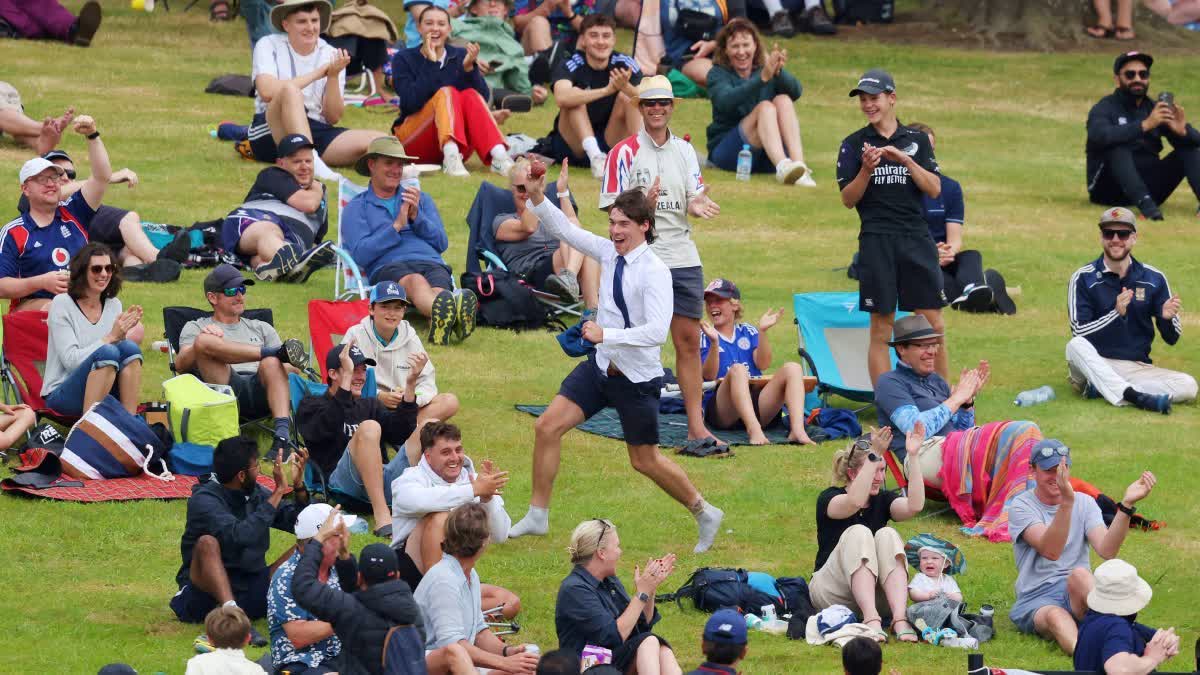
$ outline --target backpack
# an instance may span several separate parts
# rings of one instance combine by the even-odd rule
[[[515,275],[504,270],[493,270],[480,273],[464,272],[461,277],[461,287],[473,291],[479,300],[477,319],[479,325],[518,330],[541,328],[551,322],[549,312],[535,297],[526,284]]]
[[[254,82],[249,76],[237,74],[226,74],[213,79],[205,89],[205,93],[239,96],[253,97],[255,92]]]
[[[386,635],[382,657],[383,675],[423,675],[427,674],[424,644],[417,630],[412,625],[405,625],[391,627]]]
[[[745,569],[717,568],[704,567],[696,570],[682,586],[673,593],[659,597],[663,600],[673,600],[682,607],[681,601],[685,598],[691,598],[696,608],[702,611],[710,613],[722,608],[736,608],[743,612],[758,613],[763,605],[778,605],[777,597],[755,589],[748,583],[748,573]]]
[[[894,18],[894,0],[833,0],[835,15],[834,19],[836,23],[843,24],[868,23],[891,23]]]
[[[162,443],[142,418],[127,411],[116,398],[109,395],[89,408],[71,428],[60,456],[64,473],[74,478],[95,480],[136,476],[144,472],[164,480],[173,480],[166,466],[165,453]]]
[[[204,475],[212,471],[212,451],[221,440],[238,435],[240,431],[237,401],[233,395],[216,391],[192,375],[186,374],[169,379],[162,384],[168,407],[169,422],[174,442],[170,457],[172,472],[188,475]]]

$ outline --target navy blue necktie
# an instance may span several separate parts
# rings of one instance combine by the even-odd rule
[[[631,328],[631,323],[628,309],[623,292],[623,278],[626,262],[623,256],[618,255],[613,280],[613,295],[614,301],[623,318],[625,328]]]

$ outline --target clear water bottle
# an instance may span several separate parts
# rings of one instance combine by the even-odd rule
[[[744,144],[737,157],[736,174],[737,181],[749,181],[752,169],[753,159],[749,144]]]
[[[977,649],[979,644],[977,639],[973,637],[948,637],[942,639],[939,644],[944,647],[948,647],[970,649]]]
[[[751,630],[759,629],[763,625],[764,621],[758,616],[751,613],[747,613],[744,618],[746,623],[746,627]]]
[[[1055,399],[1055,392],[1048,384],[1041,387],[1019,393],[1014,401],[1014,405],[1021,407],[1028,407],[1043,403]]]

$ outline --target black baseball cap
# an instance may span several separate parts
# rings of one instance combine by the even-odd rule
[[[243,277],[238,269],[227,263],[223,263],[214,268],[205,278],[204,287],[205,292],[220,292],[228,288],[235,288],[239,286],[244,286],[254,285],[254,281]]]
[[[704,290],[703,295],[715,295],[719,297],[730,299],[741,299],[740,291],[733,282],[722,278],[717,278],[710,282]]]
[[[855,88],[850,91],[849,96],[852,98],[862,93],[873,95],[885,92],[890,93],[894,92],[896,88],[894,80],[890,74],[886,71],[881,69],[871,69],[862,75]]]
[[[58,149],[54,149],[42,155],[43,159],[50,161],[53,161],[57,159],[62,159],[74,163],[70,156],[65,151]]]
[[[1146,53],[1133,50],[1121,54],[1115,59],[1113,69],[1114,74],[1118,74],[1123,66],[1130,61],[1141,61],[1146,65],[1147,69],[1151,68],[1154,60],[1152,56]]]
[[[398,578],[399,570],[399,564],[397,554],[389,545],[382,543],[373,543],[364,547],[360,554],[358,569],[368,586]]]
[[[305,136],[301,134],[291,134],[283,138],[277,145],[277,157],[287,157],[300,150],[306,148],[315,148],[314,144]]]
[[[344,344],[337,344],[328,351],[325,361],[327,369],[338,369],[340,366],[340,360]],[[353,345],[350,350],[350,357],[355,367],[364,364],[371,366],[377,365],[375,360],[367,357],[357,345]]]

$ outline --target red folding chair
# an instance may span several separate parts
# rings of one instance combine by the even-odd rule
[[[308,304],[308,312],[312,360],[318,365],[315,369],[322,373],[323,380],[326,367],[324,359],[329,350],[336,344],[340,344],[346,332],[369,314],[369,302],[365,299],[346,301],[312,299]]]
[[[21,311],[3,314],[3,348],[0,357],[0,374],[3,378],[3,395],[6,403],[23,403],[29,406],[39,415],[68,426],[79,420],[77,416],[60,413],[48,407],[40,394],[43,384],[45,363],[47,358],[48,340],[47,311]]]

